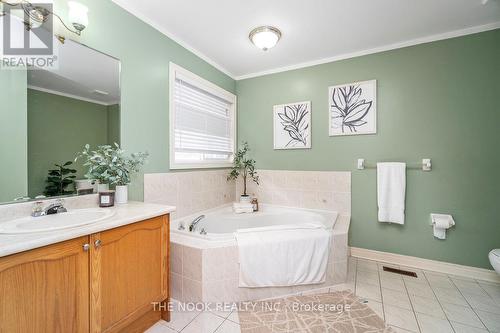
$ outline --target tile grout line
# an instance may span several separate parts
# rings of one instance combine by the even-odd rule
[[[238,323],[228,318],[235,312],[237,312],[238,320],[239,318],[238,310],[232,310],[230,313],[225,319],[230,321],[239,326],[241,326],[239,322]]]
[[[354,291],[353,291],[355,295],[357,295],[357,291],[358,275],[358,265],[359,263],[357,257],[356,259],[356,267],[354,277]]]
[[[481,318],[477,313],[475,309],[472,306],[467,299],[463,294],[461,290],[457,286],[454,281],[450,276],[449,279],[450,279],[452,284],[453,284],[460,294],[461,295],[477,317],[487,331],[488,332],[490,332],[489,328],[487,327]],[[476,282],[475,278],[473,281],[475,281]],[[479,283],[478,284],[480,287]],[[488,293],[487,295],[489,296]],[[467,326],[469,326],[468,324]]]
[[[409,291],[408,290],[406,285],[406,281],[403,276],[402,278],[404,287],[405,288],[406,294],[409,300],[415,320],[416,321],[419,332],[422,332],[419,321],[418,320],[415,310],[413,306],[412,300],[411,300]],[[425,277],[425,274],[424,275]]]
[[[482,280],[478,280],[474,279],[474,280],[479,286],[486,294],[486,295],[492,299],[495,305],[497,305],[497,303],[496,301],[488,292],[481,284],[480,281]],[[498,313],[490,312],[491,311],[481,310],[483,311],[496,314]],[[498,307],[500,307],[500,304],[498,304]]]
[[[192,318],[183,328],[178,331],[178,332],[182,332],[184,330],[199,316],[202,312],[200,312]]]
[[[386,320],[385,319],[385,313],[384,300],[382,291],[381,280],[379,266],[377,261],[377,269],[378,283],[380,294],[381,298],[380,296],[382,307],[382,311],[384,318],[383,317],[385,323]]]
[[[431,285],[430,280],[429,282],[427,275],[426,276],[425,271],[422,270],[422,272],[427,282],[441,309],[445,315],[446,319],[451,327],[453,332],[456,332],[455,329],[452,324],[450,319],[448,317],[444,308]],[[451,280],[447,274],[446,277],[446,278],[450,280]]]
[[[218,327],[214,329],[212,333],[218,332],[216,331],[227,321],[227,317],[226,319],[224,319]]]

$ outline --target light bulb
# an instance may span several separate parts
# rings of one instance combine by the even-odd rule
[[[41,11],[37,9],[31,9],[29,12],[29,24],[30,28],[34,28],[32,29],[39,28],[44,23],[45,19],[45,18]]]

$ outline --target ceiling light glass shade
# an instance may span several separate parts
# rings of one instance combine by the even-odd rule
[[[46,20],[44,16],[39,10],[35,9],[31,9],[29,12],[29,26],[32,28],[39,28],[44,22]]]
[[[38,28],[43,25],[43,24],[47,19],[50,13],[47,9],[41,6],[36,6],[26,1],[21,2],[21,6],[24,12],[24,16],[20,10],[15,10],[12,12],[17,12],[21,14],[20,18],[24,21],[25,24],[28,29]]]
[[[88,26],[88,8],[82,4],[74,1],[69,1],[68,4],[69,8],[68,17],[69,20],[77,30],[81,31],[82,30],[86,27]]]
[[[280,39],[281,38],[281,34],[280,30],[274,27],[268,26],[263,26],[254,29],[250,32],[249,37],[253,44],[259,48],[265,51],[275,46]]]

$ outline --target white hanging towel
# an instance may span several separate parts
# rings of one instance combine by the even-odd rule
[[[246,229],[239,229],[235,234],[238,246],[240,270],[239,277],[239,287],[271,287],[321,283],[325,281],[330,249],[330,239],[331,231],[325,229],[323,224],[305,223],[297,225],[288,225]]]
[[[391,162],[389,163],[377,163],[377,186],[378,208],[378,218],[379,222],[389,222],[393,223],[404,224],[405,214],[404,216],[405,206],[406,176],[406,163],[401,163]]]

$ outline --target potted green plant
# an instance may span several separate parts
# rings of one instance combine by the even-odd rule
[[[109,184],[107,175],[106,171],[108,167],[108,162],[109,158],[106,154],[105,149],[101,148],[104,146],[100,146],[94,151],[90,151],[90,145],[86,144],[83,151],[78,153],[75,159],[75,162],[80,159],[84,159],[83,166],[88,167],[87,173],[85,174],[85,178],[97,181],[97,192],[100,192],[109,190]]]
[[[52,169],[48,171],[47,184],[44,191],[44,196],[57,196],[66,195],[74,193],[74,191],[67,188],[74,183],[75,176],[76,170],[69,167],[72,163],[71,161],[68,161],[63,164],[55,164],[56,169]]]
[[[259,183],[259,177],[255,168],[256,161],[246,156],[250,149],[247,142],[243,142],[242,146],[237,152],[234,159],[233,166],[228,176],[227,175],[227,180],[236,180],[241,174],[243,181],[243,192],[240,197],[240,202],[249,202],[252,200],[247,193],[247,179],[249,178],[253,181],[258,185]]]
[[[147,152],[132,153],[129,157],[124,152],[116,142],[113,146],[109,145],[98,146],[96,150],[91,150],[89,145],[87,144],[82,152],[78,154],[77,158],[84,158],[85,161],[83,165],[88,167],[88,171],[86,177],[90,179],[98,179],[102,182],[115,186],[115,202],[119,204],[128,202],[128,185],[131,181],[131,174],[139,171],[149,155]]]

